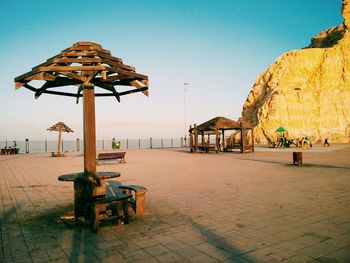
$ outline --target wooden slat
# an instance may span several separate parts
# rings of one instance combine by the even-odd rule
[[[142,93],[147,92],[148,94],[148,87],[143,87],[139,89],[128,90],[130,91],[119,92],[119,96],[122,96],[130,94],[140,92],[144,92]]]
[[[15,90],[19,89],[20,87],[25,86],[23,85],[29,82],[27,81],[23,82],[15,82]]]
[[[102,58],[104,58],[114,61],[118,62],[123,63],[123,60],[120,58],[109,55],[102,52],[98,52],[97,50],[97,55]]]
[[[119,68],[111,67],[106,67],[106,71],[107,70],[118,73],[126,75],[131,77],[144,79],[148,79],[148,76],[133,72],[125,70]]]
[[[113,82],[119,80],[130,79],[130,76],[125,75],[121,74],[117,74],[119,75],[112,76],[108,76],[106,79],[106,81]]]
[[[42,93],[56,95],[67,96],[72,97],[76,97],[77,95],[73,93],[62,92],[49,90],[46,90]]]
[[[53,62],[56,63],[99,63],[103,61],[99,58],[91,57],[84,57],[82,58],[59,58],[53,59]]]
[[[51,74],[44,72],[40,72],[38,73],[33,75],[26,78],[25,80],[27,81],[36,80],[40,80],[53,81],[58,77]]]
[[[136,81],[131,81],[130,84],[138,89],[140,89],[144,87],[141,85]],[[144,90],[146,91],[142,91],[144,95],[148,96],[149,95],[148,90]]]
[[[38,69],[41,71],[62,71],[92,71],[105,70],[105,67],[101,66],[52,66],[50,67],[42,67]]]
[[[83,89],[82,85],[80,85],[77,92],[76,97],[76,104],[80,103],[79,102],[79,98],[81,97],[81,93]]]
[[[38,89],[37,90],[35,93],[35,99],[38,99],[43,92],[48,88],[52,86],[51,85],[52,83],[47,82],[43,85],[42,86],[42,87]]]
[[[115,89],[113,85],[104,84],[102,83],[97,84],[99,85],[95,85],[101,88],[105,89],[112,92],[116,98],[118,102],[120,102],[120,98],[119,94]]]
[[[62,54],[58,54],[54,56],[52,56],[52,57],[48,59],[44,62],[40,64],[35,66],[35,67],[32,68],[32,70],[34,70],[42,66],[44,66],[52,64],[54,59],[60,57],[61,55]]]
[[[78,51],[96,51],[107,54],[108,55],[110,55],[110,51],[97,46],[91,45],[79,45],[77,46],[73,46],[71,50]]]
[[[28,77],[37,73],[38,73],[38,70],[32,70],[28,72],[18,76],[14,78],[14,81],[17,82],[22,82]]]
[[[58,73],[66,76],[72,79],[74,79],[79,80],[83,82],[86,81],[86,77],[80,75],[75,73],[69,72],[65,72],[62,71],[58,72]]]
[[[37,89],[28,84],[23,84],[24,87],[32,91],[36,92]]]
[[[97,52],[95,51],[80,51],[82,52],[74,51],[65,51],[61,53],[61,56],[66,57],[80,57],[78,56],[87,57],[96,56],[97,54]]]
[[[135,72],[135,67],[134,67],[127,65],[123,64],[119,62],[114,61],[106,58],[102,58],[102,63],[108,64],[112,66],[121,68],[122,69],[129,70]]]

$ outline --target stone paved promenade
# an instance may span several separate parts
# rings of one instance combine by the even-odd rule
[[[350,262],[350,145],[333,146],[328,148],[318,147],[303,152],[304,167],[291,166],[292,153],[288,150],[274,150],[268,149],[245,155],[230,153],[191,154],[181,149],[145,150],[128,150],[126,156],[126,164],[107,164],[98,166],[98,171],[119,171],[123,174],[118,180],[123,183],[143,185],[148,188],[148,213],[141,217],[132,217],[129,225],[111,225],[101,227],[98,234],[93,234],[87,226],[66,224],[59,218],[72,215],[73,185],[68,182],[58,182],[57,177],[62,174],[83,171],[82,153],[70,153],[65,158],[53,158],[46,154],[21,154],[14,156],[0,156],[0,224],[1,228],[0,251],[0,262],[197,262]]]

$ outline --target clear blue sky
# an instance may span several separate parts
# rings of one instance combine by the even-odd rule
[[[122,57],[125,63],[136,67],[138,72],[148,75],[150,80],[150,98],[139,94],[123,97],[121,103],[112,98],[96,98],[97,138],[179,137],[184,135],[184,117],[183,82],[190,84],[186,94],[188,123],[200,123],[216,116],[225,116],[236,120],[241,114],[243,104],[256,78],[280,55],[290,50],[305,47],[310,43],[310,38],[323,30],[341,23],[341,0],[226,0],[136,1],[129,0],[121,1],[77,1],[71,0],[19,1],[13,0],[2,3],[0,11],[1,60],[0,67],[1,120],[0,131],[0,140],[11,139],[21,140],[25,138],[37,139],[56,138],[56,134],[51,134],[45,130],[57,121],[64,121],[75,130],[75,134],[65,136],[71,138],[82,137],[82,104],[75,105],[75,99],[45,94],[35,101],[33,92],[24,88],[14,91],[13,78],[25,72],[78,41],[92,41],[100,44],[115,56]]]

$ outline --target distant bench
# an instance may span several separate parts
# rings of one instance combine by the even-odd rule
[[[106,161],[119,160],[119,162],[124,162],[125,164],[125,156],[126,152],[110,152],[108,153],[99,153],[98,156],[97,161],[99,164],[99,161]]]

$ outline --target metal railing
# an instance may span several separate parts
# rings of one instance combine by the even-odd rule
[[[128,139],[130,138],[122,139],[115,139],[120,142],[120,149],[149,149],[170,148],[187,147],[187,142],[183,137],[179,138],[151,138],[145,139]],[[51,140],[34,140],[26,139],[24,140],[16,140],[17,147],[20,153],[30,153],[51,152],[55,152],[57,148],[57,141]],[[84,151],[84,142],[78,138],[75,140],[62,140],[61,145],[61,151]],[[112,150],[112,139],[100,139],[96,141],[96,149],[99,151]],[[14,145],[13,144],[13,140],[0,140],[0,148]]]

